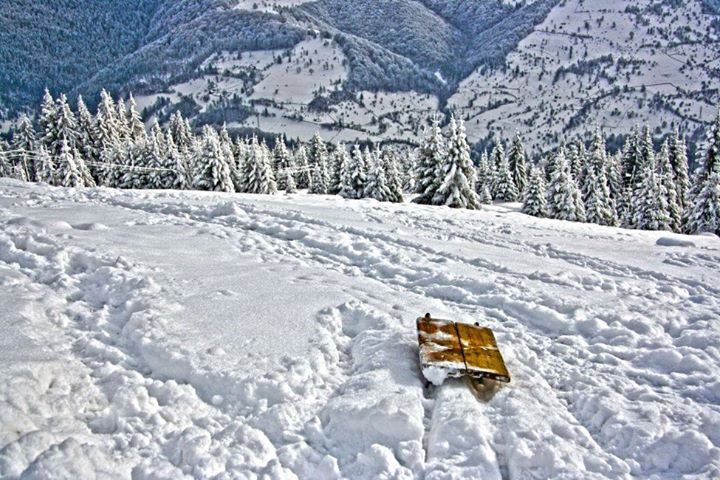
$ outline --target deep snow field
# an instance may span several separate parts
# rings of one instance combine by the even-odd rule
[[[525,479],[720,478],[720,239],[713,236],[689,237],[538,219],[519,214],[517,204],[489,206],[478,212],[300,194],[274,197],[195,192],[87,190],[53,188],[1,179],[0,192],[0,478],[328,478]],[[419,373],[415,319],[428,311],[436,317],[484,324],[493,328],[513,379],[510,384],[479,400],[462,380],[425,389]]]

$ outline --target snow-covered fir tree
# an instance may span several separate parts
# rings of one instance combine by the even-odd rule
[[[95,150],[98,156],[102,156],[104,149],[112,148],[121,143],[118,134],[115,117],[116,113],[114,102],[107,92],[104,89],[101,93],[101,100],[98,106],[95,122],[95,130],[94,134],[95,146]],[[104,170],[99,175],[106,178],[108,172]]]
[[[117,135],[120,140],[125,141],[129,139],[131,135],[130,125],[128,118],[128,112],[124,101],[121,97],[116,104],[116,113],[115,117],[116,121]]]
[[[551,166],[550,181],[547,188],[547,201],[548,217],[556,219],[581,222],[586,220],[584,207],[579,189],[571,174],[570,169],[565,156],[564,147],[561,147],[558,151]]]
[[[501,144],[496,148],[497,152],[497,158],[496,159],[498,167],[497,171],[495,172],[492,190],[493,196],[496,200],[507,202],[512,202],[517,201],[519,197],[519,193],[512,176],[507,158],[503,153]]]
[[[298,172],[296,176],[297,186],[300,189],[308,189],[312,182],[312,169],[308,162],[308,156],[306,147],[304,145],[300,145],[297,149],[294,156],[295,158],[295,162]]]
[[[308,162],[312,170],[311,183],[309,187],[309,193],[316,194],[327,194],[330,186],[330,179],[327,161],[327,149],[319,133],[316,133],[310,143],[308,151]]]
[[[144,123],[141,116],[138,112],[136,102],[132,94],[129,96],[129,105],[127,113],[127,125],[129,138],[131,141],[140,142],[145,140],[146,134]],[[179,111],[175,113],[181,117],[182,118]],[[175,138],[173,138],[174,142]]]
[[[0,178],[4,177],[8,177],[8,178],[12,176],[12,167],[4,145],[0,139]]]
[[[187,120],[183,118],[181,112],[177,111],[171,117],[169,129],[175,143],[179,151],[187,155],[193,148],[195,140],[190,126]]]
[[[76,156],[67,139],[63,138],[60,142],[60,153],[56,159],[56,181],[59,186],[70,187],[84,187],[82,173],[78,167]]]
[[[670,160],[673,170],[678,201],[681,211],[686,210],[690,185],[687,149],[684,138],[680,134],[676,127],[670,145]]]
[[[386,174],[388,188],[390,192],[388,202],[401,203],[404,201],[403,192],[403,184],[400,172],[399,173],[397,157],[393,151],[389,148],[384,148],[382,154],[382,158]]]
[[[144,178],[140,183],[145,186],[142,188],[157,189],[161,189],[168,188],[169,183],[167,170],[165,169],[166,163],[163,146],[161,146],[160,140],[162,133],[154,131],[144,143],[144,162],[145,169],[140,174]]]
[[[47,108],[43,110],[52,111],[46,118],[47,129],[43,133],[43,143],[52,156],[59,156],[63,147],[63,142],[67,143],[71,149],[75,147],[78,134],[76,118],[69,105],[66,96],[63,94],[56,100],[54,109]]]
[[[284,137],[281,135],[277,140],[273,152],[273,169],[276,174],[277,180],[277,185],[278,189],[285,190],[286,188],[287,176],[294,176],[294,159],[287,148]]]
[[[344,144],[340,144],[333,153],[330,171],[330,183],[328,193],[335,195],[340,193],[342,189],[342,172],[346,169],[346,165],[349,160],[349,156]]]
[[[36,180],[40,182],[44,182],[50,185],[56,185],[56,175],[54,161],[43,145],[40,145],[36,153],[35,161],[36,171]]]
[[[376,150],[371,153],[370,160],[370,167],[367,174],[367,181],[365,187],[364,197],[374,199],[382,202],[389,201],[391,193],[387,183],[385,172],[385,167],[378,151]]]
[[[27,115],[23,115],[18,126],[13,135],[13,142],[12,147],[15,152],[13,156],[15,164],[20,166],[24,171],[27,178],[31,181],[38,181],[37,174],[37,166],[34,157],[34,153],[37,149],[37,138],[32,123]]]
[[[668,206],[666,202],[666,195],[663,185],[659,180],[655,165],[654,158],[645,163],[645,170],[642,175],[642,180],[637,186],[633,200],[633,213],[634,215],[633,224],[635,228],[645,230],[670,230],[671,219],[668,212]]]
[[[243,183],[244,183],[242,193],[267,194],[273,194],[277,193],[277,185],[272,167],[272,161],[270,152],[265,145],[258,142],[257,138],[253,138],[250,144],[249,153],[244,164]]]
[[[453,208],[478,209],[480,204],[475,191],[475,183],[476,173],[472,164],[462,121],[458,125],[453,117],[451,117],[449,136],[447,144],[447,152],[438,172],[439,185],[432,200],[433,205],[443,205]]]
[[[123,158],[120,159],[119,178],[117,182],[117,187],[125,189],[143,189],[147,187],[146,179],[147,175],[145,160],[145,153],[147,141],[135,143],[123,143],[118,147],[105,149],[105,152],[111,152],[116,149],[122,152]],[[106,177],[107,182],[111,181],[108,175]],[[109,171],[114,171],[114,168]]]
[[[229,192],[234,192],[234,187],[231,175],[230,163],[224,154],[222,146],[217,132],[209,126],[203,127],[202,139],[199,148],[195,150],[195,159],[194,163],[196,168],[194,175],[193,185],[195,189],[202,190]]]
[[[492,191],[493,175],[489,163],[489,158],[486,150],[481,155],[477,166],[476,167],[476,193],[481,204],[492,204]]]
[[[544,172],[538,167],[531,167],[530,174],[526,188],[523,201],[522,212],[526,214],[538,217],[547,217],[547,210],[546,191],[547,189]]]
[[[718,177],[720,173],[720,108],[708,133],[702,155],[698,166],[694,173],[691,189],[688,194],[689,203],[685,219],[685,230],[690,233],[712,232],[720,234],[720,226],[717,222],[717,213],[720,208],[718,204]]]
[[[524,192],[527,181],[526,162],[526,152],[519,132],[517,132],[508,153],[508,161],[513,180],[520,195]]]
[[[434,116],[429,130],[418,153],[416,164],[415,192],[419,195],[413,201],[420,204],[431,204],[441,181],[440,170],[443,164],[445,157],[445,146],[438,116]]]
[[[668,213],[670,217],[670,229],[674,231],[680,231],[682,223],[682,211],[678,199],[674,170],[670,160],[670,147],[667,138],[663,143],[656,157],[656,164],[658,179],[663,188],[662,190],[665,196],[664,200],[668,207]]]
[[[496,185],[499,172],[504,162],[508,166],[507,169],[509,175],[509,165],[506,160],[505,155],[505,151],[502,142],[497,138],[491,151],[489,163],[492,175],[491,192],[493,199],[497,199]]]
[[[342,176],[342,187],[340,195],[349,199],[358,199],[363,198],[367,182],[367,172],[363,153],[358,144],[356,144],[353,149],[346,171]]]
[[[102,182],[101,168],[97,165],[101,162],[100,154],[96,149],[96,140],[94,135],[96,130],[95,119],[87,107],[82,96],[78,96],[77,103],[78,112],[77,117],[77,129],[78,135],[76,141],[76,147],[86,162],[95,182]]]
[[[165,136],[165,141],[166,151],[164,161],[163,188],[168,189],[184,190],[189,189],[190,185],[188,175],[186,155],[180,151],[175,144],[173,137],[168,130]]]
[[[280,175],[284,175],[285,179],[284,178],[285,184],[285,193],[290,194],[296,193],[297,189],[293,173],[291,170],[286,170]]]
[[[578,184],[580,184],[582,180],[582,174],[586,158],[586,153],[584,144],[581,140],[576,142],[572,142],[568,144],[565,151],[571,174]]]
[[[586,156],[582,189],[582,193],[586,214],[586,220],[591,223],[609,226],[616,226],[618,221],[614,203],[611,197],[606,171],[608,161],[605,140],[601,132],[597,128],[590,150]]]

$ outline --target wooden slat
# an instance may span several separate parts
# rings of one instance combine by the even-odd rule
[[[469,374],[475,376],[485,376],[502,381],[510,381],[510,376],[498,347],[493,333],[491,329],[467,324],[457,323],[456,325],[463,349],[467,369]]]
[[[443,320],[422,317],[417,319],[418,336],[420,349],[420,358],[422,368],[433,366],[445,368],[448,372],[448,376],[458,376],[467,375],[477,378],[490,378],[505,382],[510,382],[510,376],[498,347],[492,329]]]
[[[465,369],[465,364],[462,353],[462,350],[454,323],[440,320],[424,318],[417,318],[418,337],[420,348],[420,358],[422,367],[431,366],[431,365],[442,366],[450,371],[451,376],[456,372],[462,374]]]

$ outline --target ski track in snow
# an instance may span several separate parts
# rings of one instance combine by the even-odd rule
[[[0,419],[5,426],[0,433],[0,477],[81,475],[104,470],[109,476],[143,478],[222,477],[319,478],[712,478],[720,475],[720,292],[709,280],[717,277],[720,244],[717,239],[697,238],[698,249],[654,247],[654,234],[530,219],[501,206],[479,214],[413,206],[399,206],[299,195],[290,199],[183,192],[124,192],[100,189],[78,191],[29,186],[0,181],[0,271],[8,288],[37,294],[27,304],[28,331],[38,330],[59,340],[53,351],[56,360],[21,363],[0,380]],[[252,259],[260,266],[284,263],[297,271],[295,281],[336,282],[349,300],[316,311],[308,354],[264,359],[257,373],[221,368],[213,361],[216,352],[200,352],[171,334],[171,319],[183,309],[182,280],[114,251],[95,250],[72,234],[108,229],[92,210],[101,207],[129,215],[137,225],[167,226],[214,237],[239,258]],[[485,323],[494,329],[514,381],[479,400],[463,381],[449,381],[440,388],[424,389],[418,369],[414,319],[428,310],[436,316]],[[63,219],[68,207],[85,213],[82,223]],[[581,247],[584,241],[603,246],[603,252]]]

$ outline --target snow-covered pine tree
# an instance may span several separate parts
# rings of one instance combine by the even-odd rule
[[[643,156],[641,150],[641,140],[636,130],[631,133],[631,135],[627,137],[623,147],[622,160],[623,182],[623,186],[626,193],[632,191],[640,180],[641,174],[643,170]]]
[[[593,141],[585,160],[582,197],[584,202],[587,222],[616,227],[618,222],[617,215],[611,196],[606,174],[606,168],[608,161],[605,140],[601,132],[598,128],[594,135]]]
[[[376,150],[371,153],[370,160],[370,167],[368,171],[364,195],[365,198],[372,198],[378,201],[384,202],[389,200],[391,192],[388,188],[384,165],[379,152]]]
[[[5,177],[11,177],[12,167],[8,155],[6,154],[4,145],[2,141],[0,141],[0,178]]]
[[[480,209],[480,204],[475,191],[475,183],[476,173],[472,164],[462,124],[456,124],[454,117],[451,116],[449,136],[447,144],[447,153],[444,161],[441,165],[439,171],[439,185],[433,197],[432,204],[437,205],[443,205],[453,208]]]
[[[63,138],[60,141],[60,152],[56,159],[56,177],[58,186],[71,187],[80,187],[84,186],[82,174],[77,164],[75,155],[67,139]]]
[[[266,146],[258,142],[257,138],[253,137],[249,147],[248,156],[244,162],[243,183],[243,193],[264,194],[273,194],[277,193],[277,186],[272,166],[272,161],[270,153]]]
[[[502,141],[496,138],[494,143],[494,147],[491,151],[489,164],[491,171],[492,178],[491,181],[491,192],[493,199],[497,199],[495,188],[499,171],[505,158],[505,153]]]
[[[104,89],[101,93],[101,100],[98,106],[96,116],[94,137],[95,141],[95,150],[100,158],[104,150],[110,148],[117,146],[120,142],[115,116],[116,112],[114,101]],[[108,175],[108,166],[98,174],[104,178]]]
[[[53,118],[48,122],[50,126],[43,134],[43,142],[51,156],[55,157],[59,156],[63,147],[63,142],[67,142],[70,149],[74,148],[76,140],[78,135],[76,118],[69,106],[66,95],[63,94],[56,100],[55,105]]]
[[[278,189],[285,190],[288,176],[294,176],[294,159],[286,147],[284,136],[281,135],[277,140],[273,152],[273,169],[277,178],[277,185]]]
[[[309,193],[316,194],[328,194],[330,179],[327,164],[327,149],[319,134],[315,134],[310,144],[309,151],[309,163],[312,170],[312,177],[311,184],[309,188]]]
[[[440,169],[443,164],[445,157],[445,147],[439,118],[436,114],[432,119],[432,123],[419,150],[416,163],[415,186],[415,191],[418,195],[413,201],[420,204],[431,204],[435,194],[440,185],[441,179],[441,174]]]
[[[148,139],[144,141],[136,143],[118,143],[116,147],[105,149],[108,153],[118,148],[122,153],[124,158],[121,159],[120,164],[117,168],[120,172],[118,184],[118,188],[129,189],[140,189],[147,188],[146,176],[147,172],[145,162],[145,158]]]
[[[570,169],[571,174],[578,184],[581,184],[584,165],[586,158],[586,153],[583,141],[570,142],[566,148],[566,156]],[[580,149],[582,145],[582,153]]]
[[[620,206],[619,205],[622,200],[623,195],[622,174],[622,169],[621,158],[619,154],[607,155],[607,164],[605,169],[607,181],[610,193],[610,197],[619,218],[620,213]]]
[[[97,164],[102,162],[100,156],[96,149],[96,140],[94,136],[96,131],[95,120],[86,105],[83,98],[79,95],[77,100],[78,112],[77,118],[78,128],[78,136],[76,140],[76,148],[85,160],[88,167],[94,183],[102,183],[103,178],[100,167]]]
[[[551,169],[550,180],[547,191],[547,202],[548,214],[550,218],[571,221],[584,222],[586,217],[579,189],[570,172],[570,169],[565,156],[564,147],[560,147],[554,159]]]
[[[643,230],[670,230],[671,219],[668,212],[668,206],[666,200],[666,193],[657,173],[654,156],[644,160],[645,170],[642,175],[642,180],[635,191],[633,206],[634,219],[633,224],[635,228]]]
[[[680,134],[678,129],[676,128],[670,144],[670,161],[673,169],[677,194],[678,203],[682,212],[687,208],[688,202],[687,203],[690,187],[690,183],[688,170],[689,168],[688,164],[687,149],[684,138]]]
[[[36,171],[36,180],[40,182],[44,182],[50,185],[56,185],[56,179],[55,168],[53,160],[43,145],[40,145],[36,153],[35,163]]]
[[[164,158],[163,184],[161,188],[167,189],[184,190],[189,189],[189,181],[186,163],[185,154],[181,153],[175,144],[172,134],[168,130],[165,134],[165,140],[166,152]]]
[[[137,104],[132,94],[129,95],[129,107],[127,113],[128,136],[131,141],[138,142],[143,142],[146,138],[146,130],[141,116],[137,110]],[[179,111],[173,115],[181,115]],[[173,124],[171,120],[171,128]]]
[[[668,213],[670,217],[670,229],[674,231],[680,231],[682,224],[682,211],[678,199],[674,171],[670,159],[670,149],[668,140],[666,139],[661,146],[661,148],[656,158],[656,164],[658,179],[663,188],[663,192],[665,195],[665,201],[668,207]]]
[[[191,153],[192,149],[195,147],[196,139],[188,120],[184,119],[181,113],[178,110],[171,118],[169,129],[173,137],[175,143],[180,152],[187,155]]]
[[[126,141],[131,137],[130,124],[128,118],[128,111],[124,101],[121,97],[116,104],[116,116],[115,114],[117,129],[117,134],[120,141]]]
[[[476,193],[478,194],[478,198],[481,204],[492,204],[492,192],[493,176],[489,164],[489,159],[486,149],[481,155],[477,166],[476,167]]]
[[[695,196],[689,212],[687,222],[692,233],[697,233],[710,232],[720,236],[720,171],[717,169],[710,174],[699,193]]]
[[[57,106],[55,101],[49,91],[46,88],[45,90],[42,102],[40,118],[40,136],[47,149],[49,145],[45,142],[45,138],[53,139],[57,138],[56,126]]]
[[[308,156],[306,147],[303,145],[299,145],[294,155],[298,172],[296,176],[297,186],[300,189],[308,189],[312,182],[312,169],[308,162]]]
[[[112,188],[123,188],[123,178],[126,173],[126,160],[128,157],[127,150],[133,143],[126,143],[124,144],[119,144],[111,148],[105,149],[100,156],[100,163],[106,165],[104,170],[105,174],[103,178],[103,185]]]
[[[13,135],[13,149],[15,152],[13,156],[15,164],[20,166],[24,171],[27,178],[31,181],[40,181],[37,177],[37,166],[33,157],[39,145],[38,144],[32,123],[27,115],[22,115],[20,122]]]
[[[720,208],[718,205],[717,184],[720,173],[720,108],[713,124],[708,132],[702,155],[698,167],[694,172],[692,185],[688,195],[689,204],[685,217],[685,230],[689,233],[712,232],[720,234],[716,220],[717,212]]]
[[[296,193],[297,189],[293,173],[291,169],[286,169],[281,175],[285,175],[285,190],[286,194],[291,194]]]
[[[358,199],[363,198],[367,182],[367,172],[365,166],[364,156],[358,144],[356,144],[353,149],[346,171],[342,174],[343,183],[340,195],[349,199]]]
[[[527,181],[526,162],[526,152],[519,132],[516,132],[515,137],[508,153],[508,161],[513,180],[520,195],[524,192]]]
[[[382,154],[382,158],[386,174],[387,183],[390,194],[389,194],[388,202],[401,203],[404,201],[403,192],[403,182],[398,167],[397,155],[389,148],[384,148]]]
[[[250,147],[246,139],[244,139],[237,137],[233,145],[233,154],[234,162],[230,165],[232,181],[236,192],[243,192],[245,188],[245,181],[244,177],[245,171],[245,164],[250,154]]]
[[[346,165],[349,160],[349,156],[346,149],[345,145],[341,143],[337,147],[335,151],[332,155],[332,166],[330,169],[330,180],[329,193],[335,195],[339,194],[342,189],[342,172],[346,170]]]
[[[498,155],[496,159],[498,162],[498,168],[494,176],[494,180],[492,189],[493,197],[497,200],[507,202],[512,202],[517,201],[519,197],[519,193],[512,176],[506,155],[500,155],[502,152],[502,147],[499,143],[499,147],[496,147],[498,151]]]
[[[194,163],[196,167],[193,183],[194,188],[200,190],[204,190],[226,192],[234,192],[234,186],[232,181],[230,165],[224,154],[222,146],[217,132],[211,127],[206,125],[203,130],[200,148],[195,150],[196,157]]]
[[[538,217],[547,217],[547,210],[546,192],[547,188],[544,173],[539,167],[531,167],[527,187],[525,191],[522,209],[522,213]]]
[[[162,133],[153,130],[144,143],[144,166],[147,169],[138,174],[142,176],[142,180],[138,183],[145,185],[141,188],[156,189],[162,189],[168,186],[171,173],[165,170],[166,163],[166,159],[161,147],[160,140]]]

